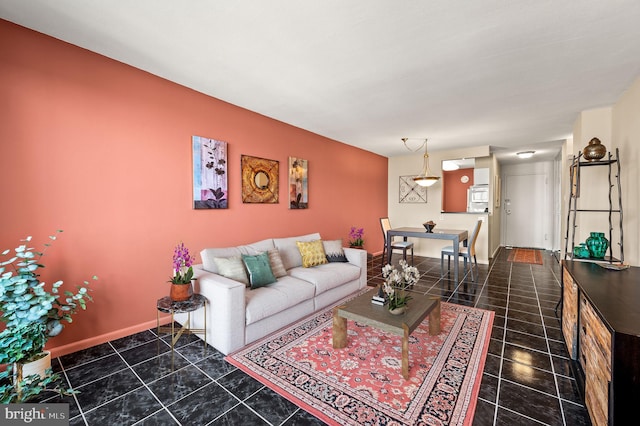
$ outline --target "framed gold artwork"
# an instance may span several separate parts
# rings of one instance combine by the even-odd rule
[[[270,160],[251,156],[241,155],[242,189],[242,199],[243,203],[268,203],[270,204],[279,203],[279,162],[275,160]]]

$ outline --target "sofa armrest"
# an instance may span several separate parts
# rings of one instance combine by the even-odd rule
[[[362,249],[357,249],[345,247],[344,246],[343,250],[347,259],[349,263],[359,267],[361,270],[358,288],[365,288],[367,285],[367,252]]]
[[[227,278],[204,270],[201,265],[194,265],[194,275],[197,279],[195,291],[207,298],[207,311],[206,315],[207,327],[207,342],[226,355],[244,346],[245,338],[245,292],[246,288],[245,284]]]

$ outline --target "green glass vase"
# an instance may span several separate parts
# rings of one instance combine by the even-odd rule
[[[597,259],[603,259],[606,253],[609,243],[602,232],[591,232],[589,237],[587,238],[586,243],[589,252],[591,257]]]
[[[576,258],[585,259],[586,259],[592,256],[591,255],[588,248],[586,247],[586,243],[580,243],[579,245],[574,247],[573,249],[573,253]]]

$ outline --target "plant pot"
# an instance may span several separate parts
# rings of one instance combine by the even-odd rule
[[[191,282],[187,284],[176,284],[172,283],[170,290],[170,298],[174,301],[184,301],[188,300],[192,297],[193,293],[193,286]]]
[[[406,306],[401,306],[403,307],[398,307],[393,309],[389,309],[389,312],[393,315],[399,315],[404,314],[406,310]]]
[[[47,369],[51,368],[51,353],[48,351],[43,351],[44,356],[33,361],[22,363],[16,363],[16,368],[14,372],[15,383],[17,383],[21,380],[29,376],[37,374],[43,379],[47,376],[46,371]]]

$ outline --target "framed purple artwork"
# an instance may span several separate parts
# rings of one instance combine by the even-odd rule
[[[224,209],[228,208],[228,201],[227,197],[228,191],[227,154],[227,143],[225,142],[193,135],[192,140],[193,174],[193,209]]]

